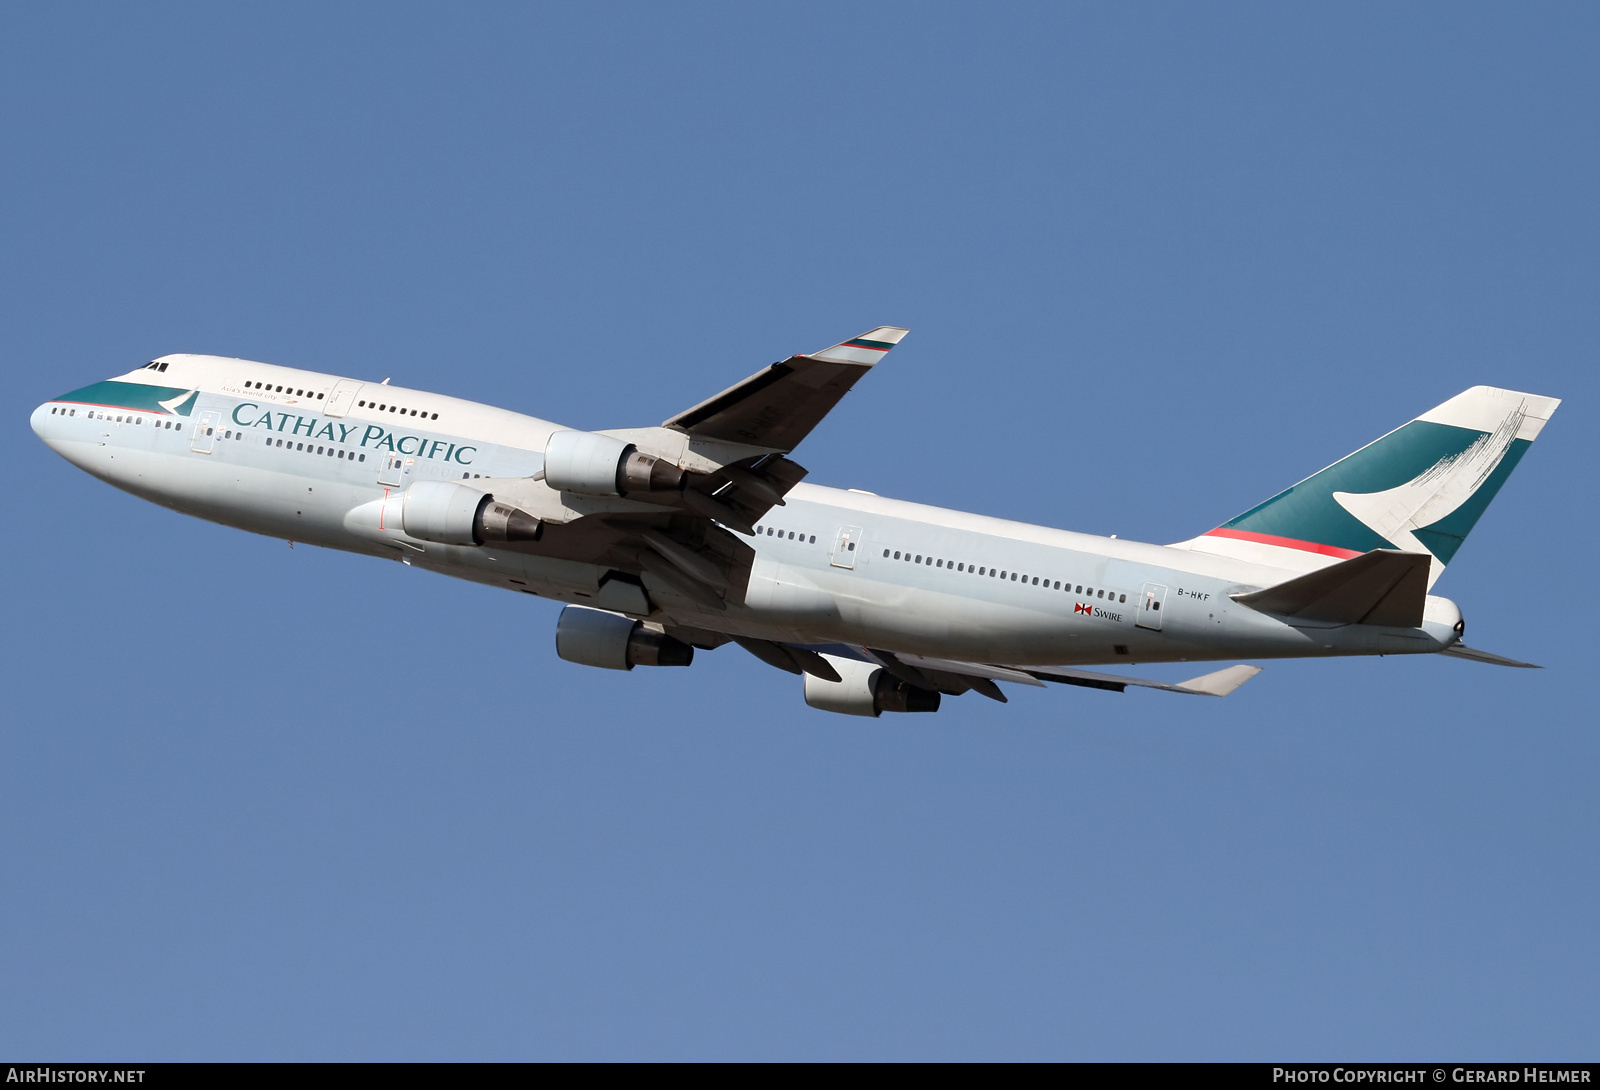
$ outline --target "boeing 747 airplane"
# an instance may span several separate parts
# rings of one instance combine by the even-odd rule
[[[177,511],[265,535],[366,554],[567,604],[556,623],[556,653],[571,662],[609,669],[689,665],[695,652],[733,642],[771,666],[802,676],[804,700],[817,709],[861,716],[937,710],[942,696],[974,692],[1004,702],[1000,683],[1059,683],[1120,691],[1129,686],[1224,697],[1259,670],[1241,663],[1175,685],[1091,669],[1109,664],[1435,653],[1508,666],[1528,665],[1463,646],[1462,612],[1429,590],[1559,403],[1557,399],[1482,386],[1473,387],[1213,530],[1167,546],[1104,538],[802,483],[807,472],[789,456],[836,403],[908,333],[887,325],[810,355],[790,356],[658,426],[589,432],[453,397],[240,359],[177,353],[46,402],[32,413],[32,429],[67,461],[114,486]]]

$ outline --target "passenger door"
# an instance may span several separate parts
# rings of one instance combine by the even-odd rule
[[[1160,631],[1163,626],[1163,611],[1168,588],[1164,585],[1146,581],[1141,588],[1136,623],[1139,627]]]
[[[383,458],[377,480],[380,485],[399,488],[408,483],[415,464],[415,458],[406,458],[396,454],[386,454]]]
[[[857,547],[862,535],[862,528],[853,526],[843,526],[838,530],[830,558],[830,565],[841,568],[854,569],[856,561]]]
[[[335,386],[322,413],[329,417],[344,417],[355,403],[356,398],[364,383],[353,380],[341,380]]]
[[[221,411],[204,411],[200,416],[191,439],[191,451],[208,454],[213,451],[217,429],[221,421]]]

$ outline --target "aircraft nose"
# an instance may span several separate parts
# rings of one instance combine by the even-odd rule
[[[54,452],[76,465],[82,465],[82,434],[76,434],[71,424],[77,422],[72,409],[59,403],[45,403],[34,410],[30,418],[30,424],[35,434]]]
[[[37,407],[33,412],[30,418],[30,424],[34,433],[48,444],[50,443],[50,431],[49,422],[52,418],[54,406],[48,402]]]

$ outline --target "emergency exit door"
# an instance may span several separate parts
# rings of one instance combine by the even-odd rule
[[[347,414],[356,401],[356,396],[363,386],[363,382],[352,380],[340,380],[335,386],[323,410],[324,416],[342,418]]]
[[[1160,631],[1163,626],[1163,613],[1168,587],[1164,585],[1148,582],[1143,584],[1140,594],[1136,622],[1137,626]]]
[[[402,488],[408,485],[415,466],[415,459],[401,456],[397,454],[383,455],[377,480],[379,484],[396,488]]]
[[[862,528],[853,526],[843,526],[837,533],[830,558],[830,565],[851,570],[855,567],[858,544],[862,536]]]
[[[191,438],[191,451],[210,454],[214,447],[217,429],[221,422],[221,413],[217,411],[206,411],[201,414]]]

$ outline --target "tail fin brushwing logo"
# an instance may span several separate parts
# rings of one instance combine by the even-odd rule
[[[1462,507],[1486,483],[1510,451],[1527,417],[1525,399],[1506,415],[1492,433],[1482,433],[1462,450],[1442,457],[1413,478],[1398,486],[1370,493],[1332,492],[1334,501],[1384,540],[1405,551],[1431,554],[1434,558],[1429,585],[1443,571],[1444,559],[1412,532],[1439,523]]]

